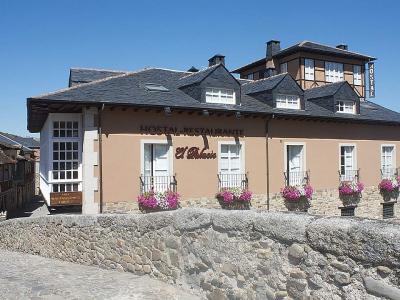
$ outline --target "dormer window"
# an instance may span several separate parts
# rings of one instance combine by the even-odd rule
[[[355,102],[353,101],[348,101],[338,100],[340,101],[336,101],[336,112],[341,113],[355,114]]]
[[[230,89],[216,88],[206,88],[206,101],[207,103],[228,104],[236,104],[236,99],[234,90]]]
[[[277,95],[276,100],[276,108],[291,109],[300,109],[300,99],[298,96],[294,95]]]

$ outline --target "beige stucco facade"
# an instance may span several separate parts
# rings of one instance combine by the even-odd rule
[[[106,109],[102,115],[102,179],[103,203],[105,207],[113,203],[123,202],[136,206],[136,199],[140,192],[140,182],[142,153],[141,146],[144,141],[168,141],[173,150],[172,171],[176,176],[178,191],[182,198],[182,204],[187,206],[191,199],[214,199],[218,188],[217,174],[218,170],[219,142],[241,142],[244,150],[244,172],[248,175],[250,191],[264,199],[259,205],[266,206],[267,193],[272,198],[277,195],[285,184],[284,178],[285,162],[285,145],[291,143],[304,145],[305,169],[309,171],[311,185],[317,192],[330,190],[333,197],[337,197],[337,187],[339,183],[340,155],[340,144],[350,144],[355,146],[356,166],[360,171],[360,180],[368,187],[374,187],[379,199],[379,194],[376,189],[381,179],[380,171],[381,165],[381,145],[395,145],[396,162],[399,162],[400,132],[398,127],[373,124],[365,124],[294,120],[271,119],[264,117],[251,117],[238,119],[234,116],[221,115],[204,116],[196,113],[174,112],[169,117],[162,112],[129,109],[125,110],[118,109],[112,110]],[[226,136],[178,135],[152,134],[141,132],[140,126],[171,126],[179,129],[188,128],[220,128],[230,130],[242,130],[242,137]],[[175,159],[176,148],[185,146],[203,148],[208,146],[208,151],[218,154],[215,159]],[[337,209],[336,203],[332,209]],[[379,200],[375,205],[379,207]],[[269,155],[267,161],[267,150]]]

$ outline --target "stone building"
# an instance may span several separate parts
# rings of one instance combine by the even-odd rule
[[[24,206],[28,202],[30,201],[35,194],[35,179],[34,172],[35,168],[34,151],[10,139],[4,135],[0,133],[0,212],[3,216],[8,212]]]
[[[400,140],[400,114],[365,99],[365,85],[358,89],[359,67],[354,68],[350,79],[349,59],[342,67],[337,60],[355,55],[342,48],[339,54],[332,50],[331,58],[325,50],[324,59],[336,60],[337,65],[329,65],[327,78],[333,82],[322,82],[316,77],[315,84],[309,85],[293,75],[291,64],[280,73],[271,70],[267,78],[237,79],[226,69],[224,56],[216,55],[209,60],[209,67],[203,70],[180,71],[158,68],[151,68],[130,72],[89,69],[70,69],[69,88],[27,99],[28,130],[41,133],[41,176],[40,189],[49,206],[68,205],[81,205],[83,213],[122,212],[138,210],[136,196],[150,189],[162,191],[175,189],[181,194],[181,206],[219,207],[215,194],[224,187],[240,187],[250,189],[254,194],[253,207],[273,210],[286,210],[280,191],[284,186],[310,183],[315,191],[309,212],[330,215],[339,214],[338,184],[342,181],[363,182],[366,187],[356,215],[363,216],[382,217],[382,200],[377,187],[382,178],[391,178],[397,174],[398,151]],[[374,58],[360,55],[361,81],[364,77],[364,63]],[[319,63],[316,57],[314,74],[326,71],[317,69]],[[303,68],[304,56],[300,56],[298,68]],[[248,71],[242,68],[241,78]]]

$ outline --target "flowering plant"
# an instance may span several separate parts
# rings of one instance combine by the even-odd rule
[[[307,185],[299,186],[287,186],[282,189],[281,192],[282,197],[287,201],[298,201],[302,199],[309,200],[311,199],[313,193],[313,189],[308,183]]]
[[[399,194],[399,188],[400,178],[398,177],[394,177],[391,179],[384,179],[379,183],[378,187],[380,191],[380,193],[384,198],[385,200],[389,200],[392,198],[397,198]]]
[[[246,189],[242,189],[238,187],[234,188],[225,188],[215,196],[219,199],[222,207],[225,208],[248,208],[250,204],[250,202],[252,198],[252,192]]]
[[[137,200],[140,208],[144,210],[154,210],[158,209],[162,210],[175,209],[179,207],[179,202],[180,196],[178,193],[171,191],[167,191],[163,193],[159,192],[149,191],[151,192],[146,192],[139,196],[138,196]]]
[[[360,182],[356,182],[350,181],[352,182],[346,181],[342,181],[344,182],[341,182],[338,189],[339,189],[339,195],[342,196],[355,196],[359,197],[364,189],[364,184]]]

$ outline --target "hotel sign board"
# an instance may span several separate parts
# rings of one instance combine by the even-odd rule
[[[50,206],[59,206],[78,205],[82,205],[82,192],[56,192],[54,193],[50,193]]]
[[[369,89],[369,98],[375,98],[375,69],[374,64],[373,62],[369,62],[368,65],[368,71]]]
[[[181,128],[173,126],[153,125],[140,125],[140,133],[143,134],[157,135],[192,136],[204,136],[227,137],[240,137],[245,135],[243,129],[236,129],[216,128],[194,127],[185,127]]]

